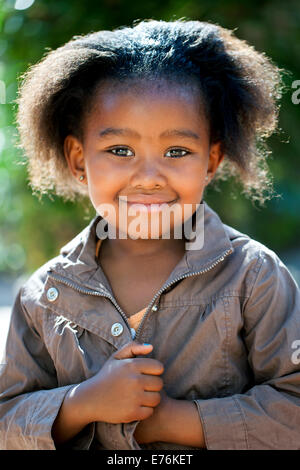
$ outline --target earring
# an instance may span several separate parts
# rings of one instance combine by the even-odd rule
[[[79,178],[80,182],[81,181],[86,177],[83,175],[81,175]]]
[[[208,181],[209,179],[209,177],[207,175],[205,178],[205,181]]]

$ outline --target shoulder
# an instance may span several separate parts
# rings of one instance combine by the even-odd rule
[[[27,279],[21,286],[19,290],[20,298],[22,304],[31,315],[37,315],[43,311],[40,304],[40,300],[46,288],[49,275],[49,273],[53,271],[71,278],[75,278],[77,270],[81,272],[85,269],[90,273],[90,269],[95,269],[95,266],[85,265],[83,261],[80,258],[83,252],[90,252],[90,243],[86,243],[92,238],[92,230],[94,219],[82,231],[60,248],[58,255],[52,258],[39,267],[29,275]]]
[[[240,263],[245,265],[247,277],[249,281],[249,296],[248,305],[257,305],[267,303],[272,304],[277,303],[277,307],[280,305],[286,305],[295,302],[296,297],[298,303],[300,292],[297,283],[288,268],[275,251],[258,241],[245,234],[238,231],[231,227],[224,224],[224,227],[231,240],[234,250],[235,255],[239,260]]]
[[[26,314],[30,317],[32,321],[39,321],[40,316],[43,310],[40,304],[40,299],[44,292],[47,281],[49,269],[56,265],[55,264],[60,262],[61,258],[61,254],[48,261],[33,272],[29,276],[23,283],[19,288],[18,296],[19,296],[22,308],[25,309]]]
[[[239,272],[244,288],[245,296],[242,306],[242,311],[244,322],[244,326],[248,335],[251,331],[255,331],[256,326],[266,324],[268,325],[266,329],[270,332],[277,328],[278,322],[283,324],[286,320],[291,318],[297,323],[299,322],[300,304],[300,290],[295,279],[287,267],[275,252],[262,243],[235,229],[224,224],[224,228],[230,238],[234,251],[233,255],[234,272]]]
[[[244,271],[244,275],[248,271],[253,271],[257,272],[263,264],[267,265],[282,263],[277,254],[271,249],[264,244],[253,238],[247,234],[242,232],[235,228],[223,222],[219,215],[209,206],[205,202],[205,206],[209,227],[207,230],[208,242],[209,246],[221,246],[223,251],[227,248],[230,253],[226,262],[226,267],[232,268],[242,274]]]
[[[239,231],[229,225],[223,224],[225,230],[232,244],[235,255],[251,266],[248,266],[256,272],[258,272],[262,269],[271,269],[276,266],[281,267],[286,267],[275,251],[271,249],[264,244],[246,234]]]
[[[232,244],[233,250],[233,254],[230,256],[231,270],[240,279],[245,295],[248,298],[247,305],[254,304],[260,300],[263,306],[266,301],[271,302],[273,297],[281,297],[281,300],[288,302],[288,295],[292,299],[298,297],[300,292],[297,283],[292,274],[276,252],[268,247],[264,244],[237,230],[230,226],[223,224],[226,232]]]

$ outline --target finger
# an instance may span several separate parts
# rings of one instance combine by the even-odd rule
[[[160,403],[161,399],[160,393],[158,392],[145,391],[143,394],[142,403],[143,406],[155,407]]]
[[[135,358],[134,360],[138,371],[143,374],[158,375],[162,374],[164,370],[164,368],[163,364],[159,361],[155,359],[149,358]]]
[[[153,348],[154,347],[150,344],[147,345],[135,342],[130,342],[125,345],[117,351],[113,355],[115,359],[121,359],[132,358],[138,355],[143,354],[141,355],[147,354],[151,352]]]
[[[164,384],[162,378],[158,376],[153,375],[149,375],[143,374],[143,389],[146,391],[153,391],[157,392],[161,390],[162,390]]]
[[[139,409],[139,413],[136,419],[136,420],[140,421],[149,418],[154,412],[154,407],[140,406]]]

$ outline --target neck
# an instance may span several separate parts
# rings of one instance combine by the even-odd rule
[[[105,252],[107,256],[118,259],[122,257],[140,258],[141,257],[160,257],[168,252],[177,253],[185,253],[185,239],[139,239],[135,240],[130,238],[122,239],[117,238],[115,239],[106,238],[102,243],[101,249],[101,253]]]

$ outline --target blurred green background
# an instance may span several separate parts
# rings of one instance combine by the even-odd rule
[[[78,203],[64,202],[58,197],[43,197],[41,201],[31,193],[25,166],[18,164],[21,154],[14,146],[16,135],[14,124],[15,105],[13,101],[16,97],[18,78],[30,65],[37,62],[50,49],[54,49],[71,39],[72,35],[79,35],[102,29],[112,29],[122,25],[131,25],[133,20],[149,18],[168,20],[182,18],[213,22],[230,29],[236,29],[235,35],[252,43],[258,51],[263,51],[280,67],[290,71],[290,75],[285,77],[287,89],[282,100],[279,125],[281,131],[270,138],[268,143],[273,155],[269,159],[269,166],[274,176],[274,187],[278,196],[267,202],[263,208],[255,205],[239,193],[239,187],[232,181],[222,183],[218,191],[207,191],[206,200],[220,215],[224,222],[253,237],[278,253],[298,276],[297,265],[300,255],[300,225],[299,221],[300,193],[300,140],[299,136],[300,106],[292,103],[292,82],[300,79],[300,1],[253,0],[247,3],[236,0],[164,0],[147,0],[141,1],[107,0],[98,1],[86,0],[0,0],[0,192],[0,276],[6,279],[28,275],[48,260],[57,255],[60,248],[86,226],[95,213],[91,205],[85,208]]]

